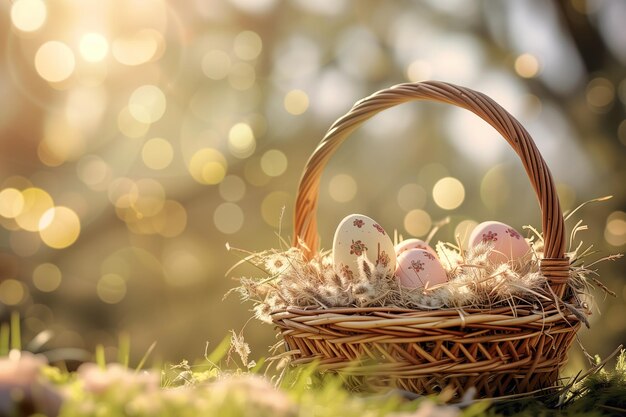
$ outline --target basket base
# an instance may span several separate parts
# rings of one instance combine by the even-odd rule
[[[528,387],[534,387],[529,391],[520,389],[523,376],[509,373],[491,374],[486,375],[478,374],[470,376],[453,376],[435,375],[418,378],[385,378],[350,376],[346,375],[342,377],[347,386],[358,391],[387,391],[393,388],[423,395],[431,395],[446,392],[450,393],[453,401],[458,400],[466,393],[471,391],[476,398],[491,398],[515,395],[519,395],[542,390],[553,390],[559,387],[554,385],[559,379],[559,374],[556,370],[549,373],[536,373],[528,382]]]
[[[426,313],[391,314],[387,312],[368,312],[368,315],[336,314],[289,311],[275,320],[294,365],[316,362],[321,371],[337,372],[350,388],[361,391],[378,391],[396,388],[421,395],[436,394],[446,390],[454,393],[453,397],[459,399],[470,390],[475,390],[477,398],[489,398],[521,394],[542,390],[559,388],[559,371],[567,361],[567,352],[580,325],[574,316],[565,316],[556,311],[541,315],[532,314],[514,317],[497,314],[479,314],[459,326],[457,313],[439,312],[437,317],[426,317]]]

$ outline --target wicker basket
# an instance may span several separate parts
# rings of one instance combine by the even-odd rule
[[[466,309],[461,312],[456,309],[425,311],[391,308],[288,309],[272,313],[272,320],[279,329],[294,365],[316,361],[323,370],[334,370],[351,382],[372,387],[394,387],[421,394],[429,394],[452,388],[458,397],[474,386],[479,397],[492,397],[530,392],[559,386],[559,371],[567,359],[567,352],[581,323],[562,303],[561,298],[571,296],[570,290],[566,291],[569,274],[569,261],[564,252],[565,242],[564,222],[555,186],[551,174],[530,135],[513,116],[484,94],[448,83],[431,81],[402,84],[380,91],[358,102],[348,113],[333,124],[307,163],[299,187],[295,209],[294,245],[303,247],[311,255],[316,254],[318,242],[316,215],[321,174],[330,157],[346,138],[365,121],[379,112],[395,105],[414,100],[429,100],[456,105],[473,112],[491,125],[504,137],[520,158],[538,198],[542,214],[542,227],[545,244],[544,255],[540,267],[554,295],[554,301],[540,306],[505,307],[488,310]]]

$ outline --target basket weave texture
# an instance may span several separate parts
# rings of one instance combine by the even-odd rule
[[[322,369],[337,371],[351,383],[373,387],[395,387],[421,394],[436,393],[447,387],[454,389],[458,397],[473,387],[480,398],[524,393],[558,386],[560,369],[567,360],[567,352],[581,323],[562,303],[563,298],[568,298],[569,259],[565,256],[565,236],[563,216],[551,173],[529,134],[517,120],[489,97],[473,90],[443,82],[429,82],[401,84],[378,92],[356,103],[350,111],[333,124],[309,159],[300,182],[295,208],[294,246],[299,246],[311,256],[316,254],[319,239],[316,220],[320,179],[326,163],[346,138],[365,121],[381,111],[402,103],[415,100],[426,100],[451,104],[473,112],[495,128],[518,154],[537,196],[542,214],[542,229],[545,246],[540,268],[554,294],[554,299],[541,305],[493,308],[489,310],[469,309],[446,309],[427,311],[380,307],[317,309],[290,308],[272,313],[272,320],[279,329],[294,365],[317,361]]]

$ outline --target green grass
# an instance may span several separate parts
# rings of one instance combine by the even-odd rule
[[[14,317],[9,326],[0,326],[0,391],[0,416],[15,417],[33,416],[90,417],[119,417],[123,416],[156,417],[218,416],[223,417],[263,416],[274,417],[342,416],[349,417],[416,417],[421,416],[440,417],[519,416],[605,416],[626,414],[626,352],[621,352],[614,367],[608,370],[600,367],[571,387],[567,394],[550,398],[551,407],[535,398],[497,403],[485,400],[468,403],[462,407],[443,404],[441,397],[423,397],[410,401],[393,392],[385,395],[359,394],[347,391],[337,376],[317,373],[314,366],[276,370],[263,360],[252,361],[248,359],[249,350],[241,336],[234,333],[225,338],[212,352],[206,352],[203,358],[193,363],[187,361],[163,366],[159,369],[143,369],[155,345],[149,348],[137,367],[128,367],[130,342],[127,336],[120,336],[117,363],[106,363],[102,346],[95,351],[95,363],[84,364],[74,373],[47,364],[38,356],[20,350],[18,319]]]

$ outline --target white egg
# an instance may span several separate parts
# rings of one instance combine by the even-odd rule
[[[437,254],[435,250],[422,240],[415,238],[407,239],[399,243],[395,247],[395,252],[397,257],[402,253],[408,250],[413,249],[421,249],[426,250],[433,254],[433,255],[437,257]]]
[[[476,246],[480,243],[487,243],[493,246],[493,250],[489,255],[489,261],[496,263],[503,263],[523,257],[531,248],[524,238],[515,229],[508,225],[497,221],[488,221],[478,224],[470,235],[469,242],[470,247]]]
[[[401,286],[409,288],[419,288],[430,287],[447,282],[447,275],[443,267],[436,257],[428,251],[423,249],[409,249],[401,254],[398,258],[398,265],[395,274]]]
[[[390,237],[378,223],[369,217],[358,214],[353,214],[344,218],[337,227],[333,241],[333,259],[336,271],[343,276],[350,279],[359,275],[358,261],[359,256],[365,255],[369,261],[376,265],[381,265],[387,271],[388,275],[392,275],[396,268],[396,259],[394,247]]]

